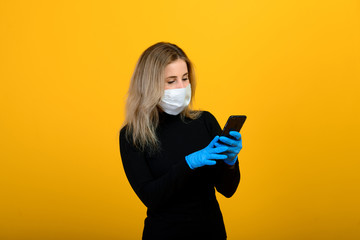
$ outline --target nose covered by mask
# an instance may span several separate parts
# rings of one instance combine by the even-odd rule
[[[189,104],[191,99],[191,87],[190,82],[187,87],[183,88],[173,89],[168,89],[164,91],[164,94],[159,104],[163,111],[171,115],[177,115],[183,111]]]

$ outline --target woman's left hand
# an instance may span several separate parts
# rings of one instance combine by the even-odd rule
[[[225,152],[223,153],[227,155],[227,158],[223,161],[229,165],[234,165],[237,159],[237,156],[242,148],[242,142],[241,135],[239,132],[235,131],[230,131],[229,135],[233,137],[232,138],[221,136],[219,137],[219,141],[215,143],[215,146],[218,147],[224,146],[224,144],[230,148]]]

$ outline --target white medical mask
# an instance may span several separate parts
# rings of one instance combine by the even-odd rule
[[[171,115],[177,115],[183,111],[189,104],[191,99],[191,87],[190,82],[187,87],[183,88],[172,89],[168,89],[164,91],[164,94],[159,104],[163,111]]]

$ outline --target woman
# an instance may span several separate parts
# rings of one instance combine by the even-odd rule
[[[147,208],[147,215],[143,232],[143,239],[227,239],[222,215],[215,194],[215,189],[226,197],[231,197],[236,190],[240,180],[240,174],[237,156],[242,147],[241,135],[237,132],[231,131],[232,138],[220,137],[221,129],[215,117],[207,111],[195,111],[190,108],[196,87],[192,63],[181,48],[171,43],[159,42],[145,50],[138,61],[131,79],[126,106],[126,118],[119,137],[121,156],[125,172],[130,184],[137,195]]]

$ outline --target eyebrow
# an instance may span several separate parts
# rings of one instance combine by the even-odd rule
[[[176,80],[177,76],[170,76],[165,79],[171,78],[175,78]],[[183,77],[188,74],[189,73],[185,73],[184,75],[183,73]]]

